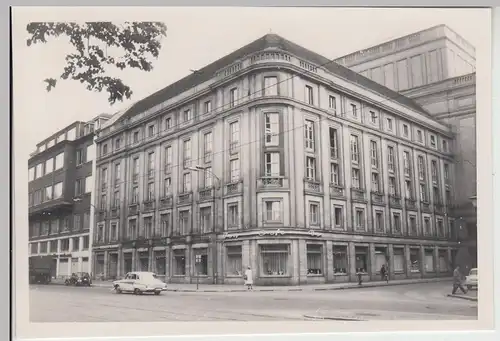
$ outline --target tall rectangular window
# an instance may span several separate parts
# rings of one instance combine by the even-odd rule
[[[394,172],[395,170],[395,166],[394,151],[394,147],[390,146],[387,147],[388,155],[388,169],[390,172]]]
[[[410,176],[411,174],[411,167],[410,156],[409,152],[405,151],[403,153],[404,171],[405,176]]]
[[[45,174],[48,174],[52,172],[54,167],[53,168],[54,162],[53,158],[49,158],[51,159],[46,160],[45,165]]]
[[[200,208],[200,232],[203,233],[208,233],[212,231],[212,208],[210,207],[202,207],[204,208]]]
[[[330,183],[336,185],[340,185],[340,175],[339,168],[338,164],[334,163],[331,163],[330,166]]]
[[[44,174],[43,175],[43,170],[44,164],[42,163],[40,163],[36,165],[36,173],[35,178],[39,178],[43,176]]]
[[[333,248],[333,270],[334,274],[339,275],[346,275],[348,271],[348,265],[347,246],[334,245]]]
[[[137,204],[139,199],[139,190],[138,186],[134,186],[132,189],[132,202],[133,204]]]
[[[209,101],[205,101],[204,104],[204,114],[208,114],[212,112],[212,103],[209,99]]]
[[[173,250],[173,276],[185,276],[186,272],[186,258],[185,260],[186,254],[185,256],[186,250],[184,249],[175,249],[177,250]]]
[[[317,203],[310,203],[309,206],[309,219],[310,225],[317,226],[320,224],[320,205]]]
[[[377,142],[375,141],[370,141],[370,147],[371,163],[372,167],[377,168],[378,168],[378,149]]]
[[[379,174],[377,172],[373,172],[372,175],[372,191],[377,192],[377,193],[380,192],[380,185]]]
[[[354,214],[355,220],[354,218],[355,228],[358,230],[364,230],[365,223],[364,220],[364,209],[360,208],[356,208],[355,211],[355,216]]]
[[[260,263],[261,275],[266,276],[285,276],[289,274],[288,267],[289,244],[268,244],[266,245],[260,245]]]
[[[210,132],[206,133],[205,133],[203,137],[205,139],[203,140],[204,162],[206,163],[210,162],[212,158],[212,142],[213,144],[212,137],[212,133]]]
[[[153,177],[155,176],[155,153],[153,152],[149,152],[148,155],[148,163],[147,167],[148,177],[152,178]]]
[[[330,95],[329,98],[329,110],[333,111],[336,115],[337,105],[336,96]]]
[[[237,103],[238,97],[238,89],[236,88],[234,88],[230,90],[229,95],[229,103],[230,107],[234,107]]]
[[[213,183],[212,167],[206,167],[204,173],[203,171],[204,175],[203,183],[206,189],[212,187]]]
[[[354,104],[350,104],[351,110],[351,115],[356,118],[358,117],[358,113],[357,106]]]
[[[29,169],[29,181],[33,181],[35,178],[35,169],[36,168],[32,167],[30,168]]]
[[[389,194],[393,196],[396,196],[398,192],[397,190],[397,186],[396,177],[392,176],[390,176],[389,179]]]
[[[265,116],[265,137],[266,135],[265,144],[268,145],[277,145],[279,140],[279,117],[278,113],[266,113]]]
[[[283,222],[282,217],[282,202],[279,200],[265,200],[264,203],[264,221],[268,223],[281,223]]]
[[[190,233],[190,227],[191,229],[190,220],[190,214],[191,214],[189,210],[179,211],[179,219],[180,231],[182,235],[186,235],[186,234]]]
[[[133,180],[137,180],[138,179],[140,166],[139,162],[139,158],[137,157],[138,158],[134,158],[132,164],[132,174]]]
[[[359,141],[358,136],[354,135],[351,135],[350,137],[351,157],[351,161],[356,164],[359,163],[360,154],[359,151]]]
[[[61,154],[56,155],[55,160],[55,165],[54,170],[57,170],[63,168],[64,164],[64,152],[60,153]]]
[[[427,192],[426,185],[422,183],[420,185],[420,200],[423,202],[427,202]]]
[[[308,156],[306,158],[306,178],[311,181],[315,181],[316,179],[316,160],[314,157]]]
[[[119,163],[115,164],[115,177],[114,175],[115,181],[115,185],[118,185],[121,181],[121,165],[122,164]]]
[[[171,186],[172,186],[171,182],[171,178],[169,177],[164,179],[164,189],[163,193],[164,197],[165,197],[171,194],[172,193],[172,189]]]
[[[192,119],[192,111],[189,109],[187,109],[183,111],[183,116],[182,114],[183,119],[183,123],[189,123]]]
[[[425,162],[423,156],[419,155],[418,158],[418,168],[419,180],[424,181],[425,179]]]
[[[265,176],[279,176],[280,174],[280,156],[279,152],[269,152],[264,154],[265,160]]]
[[[264,94],[267,96],[277,96],[278,94],[278,81],[277,77],[264,77]]]
[[[239,228],[240,223],[239,218],[239,210],[238,203],[232,203],[227,205],[227,225],[229,229],[234,229]]]
[[[230,148],[231,152],[235,152],[239,144],[239,139],[240,135],[239,128],[239,121],[235,121],[235,122],[230,123],[229,127],[230,133]]]
[[[172,119],[171,117],[167,117],[165,120],[165,130],[170,130],[172,127]]]
[[[314,99],[313,90],[312,86],[306,85],[305,88],[305,102],[311,105],[314,105]]]
[[[437,162],[434,160],[431,161],[432,182],[434,183],[438,183],[438,175]]]
[[[155,187],[153,182],[149,182],[147,186],[147,200],[149,201],[153,201],[155,198]]]
[[[314,122],[310,120],[306,120],[305,123],[304,127],[305,141],[305,148],[314,151],[315,149],[315,135]]]
[[[230,160],[230,181],[233,183],[238,182],[240,179],[240,174],[239,159],[234,159]]]
[[[343,227],[344,216],[343,215],[343,207],[341,206],[334,206],[334,227],[337,229],[342,229]]]
[[[183,143],[183,159],[184,167],[186,168],[191,166],[191,140],[184,140]]]
[[[352,186],[352,187],[356,189],[360,189],[361,187],[360,174],[360,170],[356,168],[352,168],[351,172]]]
[[[329,130],[330,153],[330,158],[332,159],[336,159],[339,157],[338,152],[339,148],[338,139],[338,133],[337,129],[330,127]]]
[[[378,232],[384,232],[384,227],[383,212],[381,211],[376,211],[375,214],[375,231]]]
[[[226,248],[226,276],[238,276],[242,275],[243,271],[242,256],[242,245],[227,245]]]
[[[191,191],[191,173],[189,172],[183,174],[183,193],[187,193]]]
[[[63,185],[63,183],[61,182],[54,184],[53,194],[53,198],[56,199],[62,197]]]
[[[170,172],[172,165],[172,160],[173,162],[172,155],[172,148],[171,146],[167,146],[168,147],[165,147],[164,163],[164,167],[165,173],[166,173]]]
[[[307,267],[307,275],[321,275],[323,272],[323,260],[322,245],[316,244],[306,244]]]

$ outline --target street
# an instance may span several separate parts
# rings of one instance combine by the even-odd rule
[[[204,321],[257,321],[306,320],[314,318],[374,320],[470,320],[477,319],[477,303],[445,296],[451,291],[449,283],[431,283],[332,291],[234,292],[164,292],[159,296],[149,295],[116,294],[110,288],[96,287],[69,287],[57,285],[38,285],[30,286],[30,322],[129,322]]]

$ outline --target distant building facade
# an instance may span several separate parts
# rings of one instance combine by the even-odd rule
[[[360,272],[366,280],[378,280],[381,264],[388,264],[391,278],[417,278],[449,275],[457,243],[451,240],[452,200],[456,189],[453,132],[448,126],[431,117],[416,102],[278,36],[270,34],[230,54],[137,103],[113,118],[98,131],[97,148],[95,205],[97,209],[93,243],[93,273],[104,278],[114,278],[132,270],[154,271],[171,282],[188,283],[199,277],[201,283],[243,283],[243,271],[248,266],[253,267],[257,285],[297,284],[354,281]]]
[[[467,249],[461,250],[468,254],[459,258],[470,267],[477,267],[477,212],[474,206],[476,191],[476,90],[475,63],[475,48],[462,37],[444,24],[431,28],[353,53],[337,59],[336,62],[353,70],[414,100],[436,119],[450,126],[454,135],[454,154],[457,184],[453,198],[453,214],[459,218],[453,231],[455,236]]]
[[[104,115],[90,122],[76,122],[54,134],[38,144],[35,152],[31,154],[28,164],[29,172],[29,247],[30,257],[53,255],[52,277],[65,277],[74,272],[90,272],[91,242],[89,234],[93,221],[91,213],[91,193],[93,189],[94,181],[92,175],[92,169],[95,158],[95,145],[93,141],[95,125],[101,124],[110,117]]]

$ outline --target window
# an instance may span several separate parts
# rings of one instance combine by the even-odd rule
[[[138,202],[139,190],[137,186],[134,186],[132,189],[132,204],[137,204]]]
[[[200,232],[203,233],[207,233],[212,232],[212,208],[210,207],[202,207],[204,208],[200,208]]]
[[[411,174],[411,167],[410,156],[409,152],[405,151],[403,153],[404,168],[404,172],[405,176],[410,176]]]
[[[226,266],[226,276],[241,276],[243,272],[242,259],[242,245],[229,246],[229,244],[226,248],[226,259],[227,257]]]
[[[45,200],[48,201],[53,199],[53,190],[52,186],[49,186],[45,188]]]
[[[419,180],[424,181],[425,179],[425,162],[423,156],[419,155],[421,156],[418,156],[418,164]]]
[[[179,211],[179,223],[180,233],[183,235],[190,233],[190,226],[191,228],[190,221],[190,212],[189,210]]]
[[[61,219],[61,232],[68,232],[70,230],[69,223],[69,219],[68,217]]]
[[[51,159],[46,160],[45,165],[45,174],[48,174],[52,172],[53,170],[54,161],[53,158],[49,158]]]
[[[434,160],[432,160],[431,163],[431,171],[432,181],[433,183],[437,183],[438,181],[438,177],[437,162]]]
[[[351,161],[354,163],[359,163],[359,156],[360,158],[359,151],[359,140],[357,136],[355,135],[351,135],[350,137],[351,157]]]
[[[384,232],[384,221],[383,212],[381,211],[376,211],[375,214],[375,232]]]
[[[118,185],[120,183],[121,179],[121,165],[122,164],[119,163],[115,164],[115,185]]]
[[[143,221],[144,225],[144,236],[148,238],[152,238],[151,237],[155,231],[153,229],[153,221],[152,217],[144,217]]]
[[[289,244],[269,244],[267,245],[260,245],[261,271],[261,275],[266,276],[284,276],[288,274],[288,264]]]
[[[38,243],[31,243],[30,246],[30,253],[33,254],[37,254],[38,252]]]
[[[402,233],[401,224],[401,218],[399,213],[394,213],[393,216],[393,232],[396,234],[400,234]]]
[[[315,181],[316,177],[316,162],[315,158],[310,156],[306,156],[306,176],[307,180],[314,181]]]
[[[403,135],[406,137],[410,136],[409,135],[409,126],[407,124],[403,124]]]
[[[269,223],[281,223],[282,221],[282,202],[279,200],[265,200],[264,203],[264,222]]]
[[[161,214],[160,217],[161,235],[164,236],[170,236],[172,231],[171,230],[171,213],[167,213],[165,214]]]
[[[433,198],[434,204],[439,205],[441,204],[441,200],[439,188],[437,187],[433,187]]]
[[[191,121],[192,119],[192,113],[190,109],[187,109],[183,111],[183,116],[182,114],[183,119],[183,123],[187,123]]]
[[[396,179],[394,176],[390,176],[389,179],[389,194],[392,196],[397,196],[398,193],[397,188],[397,184]]]
[[[55,169],[53,170],[57,170],[63,168],[64,162],[64,152],[59,154],[55,157]]]
[[[190,167],[191,163],[191,140],[185,140],[183,143],[183,158],[184,166],[185,168]]]
[[[40,245],[40,249],[39,253],[47,253],[47,242],[41,242]]]
[[[329,98],[329,109],[332,110],[335,114],[336,112],[337,106],[336,97],[332,95],[330,95]]]
[[[444,164],[444,178],[446,183],[449,183],[450,181],[450,169],[449,164]]]
[[[35,178],[35,169],[36,168],[33,167],[29,168],[29,173],[28,171],[29,175],[28,173],[29,177],[29,181],[33,181]]]
[[[420,143],[424,142],[423,141],[423,134],[421,130],[417,130],[417,141]]]
[[[434,262],[434,254],[433,250],[425,250],[425,268],[426,272],[433,272],[435,271]]]
[[[164,167],[165,173],[166,173],[170,172],[172,165],[172,148],[171,146],[167,146],[166,148],[165,146],[165,152]]]
[[[394,150],[394,147],[390,146],[389,145],[387,149],[388,153],[388,169],[390,172],[394,172],[395,170]]]
[[[412,185],[411,180],[405,180],[405,197],[409,199],[412,199],[413,197]]]
[[[358,117],[358,113],[357,106],[354,104],[349,105],[351,106],[351,112],[352,116],[356,118]]]
[[[404,249],[402,248],[394,248],[393,251],[393,257],[394,271],[397,273],[401,273],[405,272],[405,258]]]
[[[135,131],[134,133],[133,131],[132,140],[134,144],[135,144],[139,142],[139,131]]]
[[[370,111],[370,116],[371,122],[372,124],[376,124],[377,122],[377,115],[374,111]]]
[[[451,195],[451,191],[448,189],[446,189],[445,194],[445,201],[447,206],[451,206],[452,203],[451,198],[452,200]]]
[[[32,225],[32,236],[35,237],[39,236],[40,232],[40,223],[38,222],[34,222]]]
[[[342,246],[334,245],[333,248],[333,266],[334,274],[339,275],[346,275],[348,270],[348,265],[347,248],[346,246]]]
[[[393,120],[392,118],[388,118],[386,119],[387,125],[387,129],[390,131],[394,130],[393,129]]]
[[[448,152],[448,144],[446,140],[442,140],[442,148],[443,152]]]
[[[147,129],[147,137],[150,138],[154,137],[155,135],[155,125],[149,125]]]
[[[355,211],[355,228],[358,230],[364,230],[365,223],[364,222],[364,209],[360,208],[356,208]]]
[[[239,163],[239,159],[233,159],[231,160],[230,161],[230,179],[231,183],[239,182],[240,178]]]
[[[234,88],[230,90],[229,97],[229,103],[230,107],[234,107],[236,105],[238,97],[238,89],[236,88]]]
[[[106,144],[105,143],[102,147],[102,153],[101,153],[103,156],[108,154],[108,145]]]
[[[88,212],[84,212],[83,217],[83,229],[85,230],[89,230],[90,228],[90,212],[86,211]]]
[[[431,226],[430,219],[429,217],[425,217],[424,220],[424,235],[426,236],[430,236],[431,234]]]
[[[44,175],[43,172],[43,163],[40,163],[36,165],[36,177],[34,178],[39,178],[43,176]]]
[[[53,193],[53,199],[57,199],[62,197],[63,183],[61,182],[54,184]]]
[[[69,251],[69,239],[61,239],[60,244],[60,249],[62,252],[67,251]]]
[[[235,150],[239,143],[239,121],[235,121],[235,122],[230,123],[229,127],[230,133],[230,146],[231,152],[235,152]]]
[[[359,189],[361,188],[360,175],[360,170],[356,168],[352,168],[352,188]]]
[[[229,229],[234,229],[239,228],[240,223],[239,218],[239,208],[237,203],[232,203],[227,205],[227,225]]]
[[[343,227],[343,207],[341,206],[334,206],[334,227],[338,229],[342,229]]]
[[[340,177],[339,168],[338,164],[334,163],[331,163],[330,166],[330,183],[336,185],[340,185]]]
[[[410,249],[410,270],[412,273],[416,273],[420,272],[420,261],[419,250],[417,249]]]
[[[441,272],[447,272],[448,270],[447,250],[439,250],[438,252],[438,256],[439,264],[438,264],[440,273]]]
[[[195,266],[196,275],[199,276],[207,276],[208,274],[208,258],[207,249],[193,249],[193,263]]]
[[[106,189],[107,187],[107,168],[103,168],[101,171],[101,185],[102,189]]]
[[[85,189],[85,178],[81,179],[76,179],[75,184],[75,196],[79,196],[83,194]]]
[[[75,251],[80,251],[80,238],[78,237],[74,237],[73,240],[72,250]]]
[[[102,194],[101,196],[100,205],[100,209],[102,210],[106,210],[107,204],[107,196],[106,194]]]
[[[443,221],[442,219],[438,219],[436,220],[437,224],[437,233],[438,237],[445,237],[445,231]]]
[[[420,200],[423,202],[427,202],[427,196],[426,185],[424,184],[420,184]]]
[[[165,130],[170,130],[172,127],[172,121],[171,117],[167,117],[165,120]]]
[[[49,247],[49,252],[52,253],[57,253],[58,247],[58,241],[56,240],[52,240],[51,242],[50,240]]]
[[[305,139],[305,148],[310,150],[313,151],[315,150],[315,137],[314,126],[314,122],[306,119],[304,127]]]
[[[121,138],[119,137],[118,136],[115,140],[115,149],[118,150],[121,148]]]
[[[377,168],[378,168],[378,151],[377,142],[375,141],[370,141],[370,145],[371,163],[372,167]]]
[[[366,247],[355,247],[355,262],[356,272],[365,273],[367,273],[368,267],[368,251]]]
[[[278,94],[278,78],[276,77],[264,77],[264,94],[267,96],[277,96]]]
[[[203,146],[204,152],[204,163],[205,161],[207,163],[211,161],[212,157],[212,133],[210,132],[204,134]]]
[[[151,201],[155,200],[155,186],[154,182],[149,182],[147,186],[147,201]]]
[[[165,251],[154,251],[153,254],[155,267],[154,267],[156,275],[162,276],[166,276],[166,255]]]
[[[148,162],[147,167],[148,177],[152,178],[155,174],[155,153],[153,152],[149,152],[148,155]]]
[[[311,86],[307,85],[305,87],[305,102],[311,105],[314,105],[314,102],[313,89]]]
[[[306,248],[307,260],[307,275],[320,275],[323,273],[322,268],[323,270],[322,260],[323,256],[322,251],[322,245],[312,244],[307,244]]]
[[[373,172],[372,175],[372,191],[378,193],[380,192],[380,185],[379,174],[375,172]]]
[[[436,148],[436,136],[432,135],[430,135],[430,144],[432,148]]]
[[[205,101],[204,104],[204,114],[208,114],[211,113],[212,109],[212,104],[211,106],[212,102],[210,101]]]
[[[41,225],[41,235],[43,236],[47,236],[49,234],[50,226],[50,222],[48,221],[43,221]]]
[[[309,219],[310,225],[315,226],[319,226],[320,224],[320,207],[319,203],[310,203],[309,206]]]
[[[185,276],[186,272],[186,270],[185,249],[177,249],[173,250],[173,275],[176,276]]]
[[[280,156],[279,152],[269,152],[271,153],[266,153],[264,154],[265,158],[265,176],[279,176],[280,174]]]
[[[266,113],[264,119],[265,117],[265,137],[266,135],[265,144],[268,145],[276,145],[278,144],[279,136],[279,115],[276,113]]]
[[[135,239],[137,236],[137,223],[136,219],[132,219],[128,221],[128,238],[131,240]]]
[[[211,167],[207,167],[203,173],[204,177],[204,184],[205,188],[209,188],[212,187],[213,180],[212,169]]]
[[[338,157],[338,131],[335,129],[331,127],[329,128],[330,154],[330,158],[333,159],[337,159]]]
[[[187,193],[191,191],[191,173],[189,172],[183,174],[183,193]]]

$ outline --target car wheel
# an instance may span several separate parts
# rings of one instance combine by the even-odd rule
[[[69,282],[67,279],[65,282],[66,287],[67,286],[69,286]]]
[[[121,294],[122,292],[121,288],[117,285],[116,284],[115,289],[116,293]]]
[[[136,295],[140,295],[143,293],[139,290],[141,289],[136,288],[135,290],[134,288],[134,294]]]
[[[161,290],[157,290],[153,293],[156,295],[160,295],[161,294]]]

